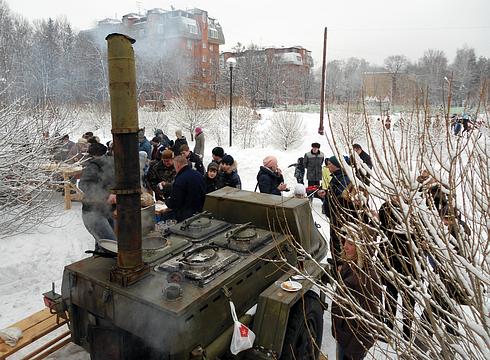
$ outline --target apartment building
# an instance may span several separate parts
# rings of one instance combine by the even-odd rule
[[[179,93],[191,91],[199,95],[205,106],[209,102],[214,102],[215,96],[212,92],[212,84],[216,83],[219,73],[219,47],[225,43],[222,27],[216,19],[209,17],[207,11],[195,8],[190,10],[167,10],[156,8],[147,11],[145,15],[130,13],[123,16],[121,20],[113,19],[106,19],[99,21],[96,28],[91,30],[94,36],[100,39],[113,32],[120,32],[136,39],[135,50],[136,55],[146,59],[164,59],[164,71],[157,71],[153,76],[149,76],[145,83],[140,84],[140,103],[157,102],[174,97]]]
[[[301,46],[295,46],[291,47],[269,47],[248,49],[240,52],[224,52],[221,57],[220,62],[221,71],[226,71],[226,60],[231,57],[237,58],[237,75],[245,78],[249,83],[254,74],[260,73],[260,83],[254,88],[258,89],[255,101],[257,105],[268,106],[295,104],[305,104],[311,95],[307,93],[312,81],[311,71],[313,67],[313,60],[310,51]]]

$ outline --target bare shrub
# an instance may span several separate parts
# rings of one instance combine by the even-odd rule
[[[270,130],[270,134],[275,145],[285,150],[297,144],[301,143],[304,137],[304,130],[303,123],[299,114],[287,112],[277,112],[272,115]]]
[[[51,107],[40,109],[29,108],[21,99],[12,104],[0,109],[1,134],[0,139],[0,238],[10,236],[16,233],[25,231],[36,225],[44,222],[55,213],[55,208],[58,204],[54,201],[51,187],[53,175],[49,170],[43,170],[45,165],[50,163],[53,148],[61,139],[62,134],[67,133],[72,117],[68,116],[69,112]]]

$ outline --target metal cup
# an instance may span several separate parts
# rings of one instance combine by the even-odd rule
[[[304,267],[305,257],[303,256],[297,256],[297,267],[299,271],[303,272],[305,270]]]

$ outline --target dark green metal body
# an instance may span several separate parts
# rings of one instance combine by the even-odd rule
[[[182,297],[176,300],[167,300],[162,293],[169,284],[170,272],[157,270],[157,266],[166,260],[182,256],[183,252],[197,246],[192,239],[172,233],[167,236],[167,246],[162,250],[143,251],[143,260],[149,264],[151,271],[148,275],[132,285],[124,287],[110,281],[110,273],[116,262],[113,258],[91,257],[67,266],[63,275],[62,296],[70,314],[73,341],[91,352],[92,358],[137,359],[199,359],[201,355],[190,355],[196,348],[209,349],[210,354],[218,355],[226,351],[229,346],[230,336],[222,336],[232,324],[227,294],[234,303],[239,316],[257,303],[258,307],[252,328],[257,334],[256,344],[269,348],[279,354],[281,349],[288,317],[288,310],[301,297],[301,293],[285,293],[274,283],[280,278],[287,278],[288,266],[277,261],[282,255],[292,264],[296,264],[296,252],[290,234],[319,260],[326,255],[326,243],[314,225],[308,201],[290,198],[283,202],[280,197],[224,188],[207,196],[205,207],[215,218],[234,224],[250,222],[260,229],[262,233],[270,232],[270,239],[267,244],[248,254],[237,253],[241,258],[205,284],[184,279],[181,283]],[[223,243],[225,231],[206,239],[203,243]],[[311,286],[304,280],[304,292]],[[261,354],[255,354],[253,358],[260,358]]]

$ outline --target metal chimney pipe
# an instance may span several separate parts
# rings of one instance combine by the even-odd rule
[[[138,133],[139,127],[137,109],[135,63],[132,45],[135,40],[121,34],[114,33],[107,36],[108,50],[109,87],[110,95],[114,158],[115,168],[115,184],[114,192],[117,196],[117,216],[116,231],[118,239],[118,250],[117,265],[111,270],[110,280],[122,286],[127,286],[137,281],[149,272],[149,266],[143,263],[142,254],[142,241],[140,197],[141,189],[140,185]]]

